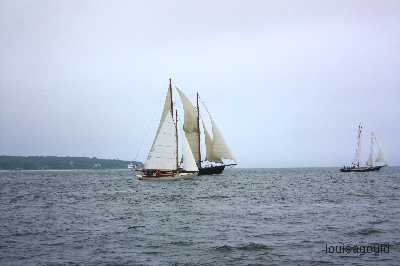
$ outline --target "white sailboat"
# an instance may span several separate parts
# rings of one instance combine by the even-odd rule
[[[370,149],[368,159],[363,166],[360,161],[361,156],[362,144],[362,128],[361,123],[358,127],[357,136],[357,143],[354,160],[349,168],[345,166],[339,170],[342,172],[361,172],[378,171],[383,167],[387,165],[384,159],[383,152],[378,142],[374,133],[371,133],[370,145]],[[375,153],[375,145],[377,146],[378,152],[377,156]]]
[[[178,134],[178,123],[177,110],[174,115],[173,109],[172,90],[171,80],[170,78],[169,86],[163,110],[157,131],[149,153],[142,169],[137,169],[137,171],[141,173],[136,176],[141,180],[168,180],[191,176],[197,173],[198,171],[196,163],[190,148],[187,143],[186,137],[184,137],[183,152],[183,164],[181,168],[178,161],[178,155],[179,151],[178,146],[179,141]]]

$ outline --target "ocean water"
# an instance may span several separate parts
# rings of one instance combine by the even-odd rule
[[[400,168],[388,167],[379,172],[363,173],[340,173],[336,168],[269,169],[229,169],[221,176],[202,176],[187,180],[158,182],[137,180],[132,173],[126,170],[66,171],[0,171],[0,265],[400,265]],[[345,245],[366,245],[389,244],[388,252],[328,253],[328,246]]]

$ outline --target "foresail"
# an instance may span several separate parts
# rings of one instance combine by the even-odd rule
[[[213,135],[211,140],[211,138],[208,133],[208,141],[212,140],[212,148],[212,152],[209,153],[209,157],[210,157],[209,161],[220,162],[224,159],[236,161],[230,149],[226,143],[220,131],[211,115],[211,114],[203,102],[204,107],[208,114],[211,121],[212,129],[212,133]],[[204,131],[206,135],[206,148],[209,149],[211,147],[207,148],[207,136],[208,131],[205,128],[204,124],[203,122]]]
[[[176,135],[175,126],[171,111],[171,92],[172,91],[168,90],[163,110],[158,128],[156,134],[146,161],[144,165],[145,169],[176,170]]]
[[[376,138],[375,136],[375,142],[377,146],[378,151],[377,154],[376,158],[375,159],[375,163],[378,165],[386,165],[386,163],[383,152],[379,143]]]
[[[195,160],[198,161],[200,160],[199,141],[199,130],[197,120],[197,112],[193,105],[183,92],[177,87],[178,92],[183,106],[184,112],[184,123],[183,128],[186,137],[194,156]]]
[[[232,153],[226,143],[220,131],[214,121],[210,115],[212,125],[213,139],[213,155],[218,158],[236,161]]]
[[[366,163],[366,165],[371,166],[375,165],[374,164],[373,156],[374,155],[370,154]]]
[[[375,160],[376,163],[384,164],[386,163],[382,150],[379,149],[377,155],[376,159]]]
[[[183,169],[187,171],[194,171],[192,172],[198,171],[198,166],[197,168],[196,162],[191,149],[188,141],[186,137],[184,135],[183,154]]]
[[[372,132],[371,136],[370,147],[370,153],[368,159],[366,163],[369,166],[374,166],[374,136]]]

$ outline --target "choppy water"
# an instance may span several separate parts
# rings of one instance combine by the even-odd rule
[[[216,265],[345,265],[400,265],[400,168],[385,168],[375,173],[349,173],[343,174],[332,168],[308,169],[239,169],[227,170],[223,176],[203,176],[188,180],[161,182],[149,182],[137,181],[130,172],[124,170],[94,171],[0,171],[0,265],[52,265],[57,264],[116,265],[161,265],[180,264],[197,265],[201,264]],[[390,243],[390,253],[372,254],[326,254],[326,245],[339,245],[340,243],[357,244]]]

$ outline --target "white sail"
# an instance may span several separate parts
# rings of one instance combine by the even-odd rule
[[[213,146],[213,140],[206,127],[205,126],[204,122],[202,122],[204,134],[205,136],[206,155],[206,161],[218,162],[222,162],[220,158],[216,156],[215,155],[213,151],[214,147]]]
[[[204,103],[203,104],[208,114],[211,121],[212,127],[212,135],[213,133],[212,142],[212,152],[210,152],[210,161],[218,162],[222,162],[222,159],[224,159],[236,161],[230,149],[226,143],[223,137],[221,132],[212,117],[208,109]],[[207,147],[207,134],[206,136],[206,149]],[[206,131],[207,133],[209,132],[205,129],[205,133]],[[209,142],[211,138],[212,137],[209,137]],[[203,123],[203,127],[205,128],[204,125]]]
[[[172,170],[176,170],[176,133],[175,124],[172,116],[171,109],[171,93],[169,89],[165,100],[164,109],[162,113],[159,126],[157,130],[155,138],[152,145],[146,161],[145,160],[144,168],[147,169]]]
[[[226,143],[220,131],[211,116],[210,117],[212,125],[213,139],[213,155],[220,160],[225,159],[236,161],[232,153]]]
[[[197,168],[196,162],[191,149],[190,146],[190,145],[186,137],[187,136],[184,136],[183,153],[183,169],[187,171],[194,171],[192,172],[198,171],[198,166]]]
[[[376,138],[375,136],[375,142],[377,146],[378,151],[377,154],[377,155],[375,159],[375,164],[379,166],[384,166],[388,164],[386,163],[382,149],[379,143]]]
[[[366,161],[367,166],[374,166],[374,135],[375,134],[371,133],[370,150],[370,152],[367,162]]]
[[[184,132],[194,156],[195,160],[198,161],[200,160],[199,141],[199,131],[197,119],[197,112],[196,110],[190,101],[182,91],[177,87],[176,87],[181,99],[184,111],[184,123],[183,128]]]

